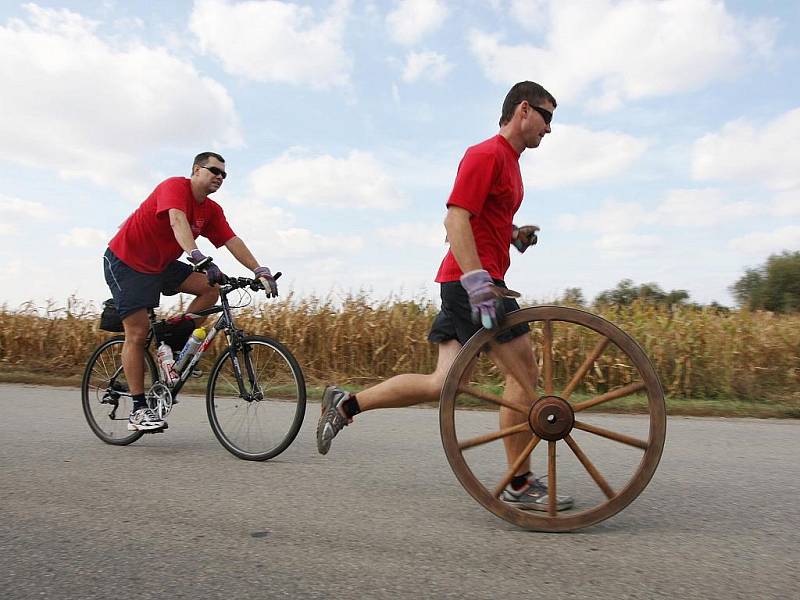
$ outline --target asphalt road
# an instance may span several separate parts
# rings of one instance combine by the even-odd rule
[[[565,535],[523,531],[487,512],[463,490],[447,464],[439,437],[436,410],[406,409],[365,414],[337,437],[328,457],[317,455],[313,436],[319,405],[311,404],[300,436],[284,454],[266,463],[243,462],[224,450],[210,432],[201,398],[185,398],[172,414],[168,433],[146,436],[129,447],[111,447],[99,441],[84,422],[77,389],[0,384],[0,598],[118,599],[187,598],[617,598],[797,598],[800,584],[800,421],[670,418],[665,454],[650,486],[623,512],[593,527]],[[638,417],[600,416],[603,425],[622,429],[637,424]],[[494,421],[494,414],[472,412],[468,419]]]

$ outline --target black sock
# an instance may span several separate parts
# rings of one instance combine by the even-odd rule
[[[132,412],[144,408],[148,408],[144,393],[132,395],[133,405]]]
[[[531,475],[533,474],[529,471],[524,474],[515,476],[511,481],[511,485],[514,490],[518,490],[522,488],[526,484],[528,479]]]
[[[345,414],[348,418],[352,418],[361,412],[360,406],[358,404],[355,394],[351,394],[349,398],[342,403],[342,408]]]

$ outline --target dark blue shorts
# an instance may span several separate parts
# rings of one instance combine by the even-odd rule
[[[123,319],[134,311],[144,308],[154,308],[159,306],[161,294],[168,295],[173,295],[177,293],[180,286],[192,272],[192,267],[188,264],[176,260],[169,264],[163,272],[155,274],[143,273],[136,271],[120,260],[111,250],[107,249],[103,257],[105,279],[111,291],[118,312]]]
[[[440,343],[455,339],[464,345],[470,337],[483,327],[479,324],[475,324],[472,320],[472,312],[467,293],[459,281],[440,283],[440,292],[442,304],[441,310],[433,322],[428,338],[429,342]],[[504,343],[531,331],[527,324],[520,324],[498,336],[497,341]],[[520,308],[515,299],[511,298],[502,298],[502,305],[498,311],[498,316],[502,323],[502,315]],[[495,279],[494,283],[501,287],[506,288],[504,281]]]

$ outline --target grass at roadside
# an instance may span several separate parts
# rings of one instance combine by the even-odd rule
[[[773,401],[766,403],[736,399],[716,398],[711,399],[695,398],[667,398],[667,411],[669,416],[707,416],[730,417],[779,418],[800,418],[800,407],[795,403]],[[20,370],[5,370],[0,372],[0,383],[14,383],[34,385],[44,385],[79,388],[81,381],[78,375],[61,375]],[[592,412],[639,414],[646,412],[646,400],[644,396],[635,395],[608,403],[601,408],[588,409]],[[205,376],[195,380],[190,380],[181,391],[195,395],[204,395],[207,381]],[[494,410],[495,407],[463,395],[459,399],[460,405],[467,409],[482,410]],[[309,403],[319,403],[325,385],[312,383],[307,386],[307,396]],[[576,403],[589,397],[576,394],[571,399]],[[360,386],[347,386],[348,390],[356,392],[364,388]],[[424,406],[433,407],[436,405],[429,403]]]

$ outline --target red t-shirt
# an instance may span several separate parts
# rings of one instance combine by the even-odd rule
[[[160,273],[173,261],[180,257],[183,251],[176,239],[169,221],[168,209],[175,208],[185,213],[195,239],[200,235],[208,239],[218,248],[236,235],[229,225],[220,206],[207,197],[201,204],[195,200],[192,194],[190,180],[183,177],[172,177],[160,183],[148,197],[130,216],[122,225],[109,244],[111,251],[127,265],[137,271],[145,273]]]
[[[453,189],[446,206],[457,206],[468,210],[472,216],[470,221],[481,265],[494,279],[503,279],[510,264],[509,248],[511,241],[514,215],[521,205],[524,191],[519,165],[519,155],[502,135],[497,135],[468,149],[459,165]],[[457,281],[463,273],[449,249],[442,262],[436,277],[437,282]]]

